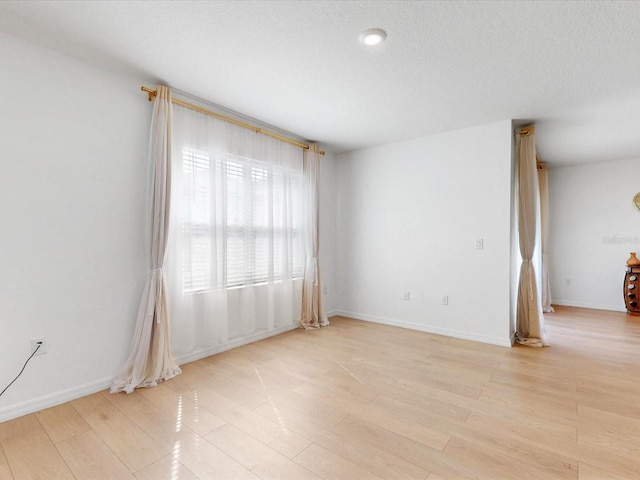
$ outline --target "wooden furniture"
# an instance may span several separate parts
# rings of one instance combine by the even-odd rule
[[[633,315],[640,315],[640,266],[627,266],[626,271],[623,288],[623,292],[627,313]]]

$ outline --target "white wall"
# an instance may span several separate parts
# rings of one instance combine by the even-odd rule
[[[146,175],[146,148],[151,110],[144,95],[139,94],[141,80],[119,77],[6,35],[0,33],[0,226],[0,389],[17,374],[30,353],[30,338],[46,337],[49,353],[33,358],[20,379],[0,398],[0,421],[61,400],[104,388],[125,358],[146,273],[147,256],[144,244],[144,219]]]
[[[118,76],[0,32],[0,308],[0,390],[16,375],[31,352],[30,339],[45,337],[49,352],[33,358],[19,380],[0,398],[0,422],[39,409],[106,388],[126,357],[149,264],[145,233],[146,184],[146,155],[151,108],[139,85],[154,85],[148,80]],[[321,269],[326,288],[325,311],[334,310],[335,194],[335,158],[330,152],[323,158],[321,184]]]
[[[634,195],[640,191],[640,158],[631,160],[553,168],[548,170],[550,208],[549,255],[552,297],[555,304],[610,310],[625,311],[622,290],[626,261],[631,251],[640,252],[640,212],[633,207],[631,202]]]
[[[49,353],[33,358],[21,378],[0,398],[0,421],[107,387],[126,356],[147,268],[144,220],[146,176],[146,149],[151,108],[139,88],[146,80],[119,76],[0,33],[1,88],[0,93],[0,295],[0,384],[2,388],[15,376],[30,353],[30,339],[45,336]],[[329,152],[323,159],[320,196],[321,260],[325,313],[337,313],[504,345],[509,343],[509,324],[511,125],[507,121],[333,157]],[[475,239],[484,238],[484,250],[475,250]],[[439,305],[443,294],[449,294],[449,307]],[[411,292],[411,301],[402,300],[406,291]]]
[[[334,154],[327,152],[321,159],[321,177],[319,197],[320,209],[320,238],[319,253],[321,281],[323,292],[322,296],[324,313],[330,316],[337,310],[336,298],[337,290],[335,281],[336,233],[336,160]]]
[[[502,345],[511,345],[511,239],[512,129],[510,120],[498,123],[460,130],[340,155],[337,159],[338,194],[336,279],[339,295],[336,300],[342,315]],[[484,249],[476,250],[476,240],[483,238]],[[449,306],[441,305],[442,295],[449,295]],[[410,300],[404,300],[405,291],[410,293]]]

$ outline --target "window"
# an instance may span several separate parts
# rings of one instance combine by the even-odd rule
[[[302,216],[302,171],[296,171],[254,160],[235,156],[212,160],[205,154],[184,150],[182,166],[182,232],[184,236],[182,252],[183,293],[193,293],[219,287],[230,288],[302,277],[304,269],[304,251],[301,232]],[[216,249],[220,249],[225,254],[220,256]]]
[[[183,292],[194,292],[206,290],[211,287],[212,254],[211,249],[211,233],[212,235],[210,208],[211,204],[210,190],[209,158],[205,155],[190,151],[184,151],[183,155],[182,210],[180,217],[185,220],[182,224],[183,243],[182,260]]]

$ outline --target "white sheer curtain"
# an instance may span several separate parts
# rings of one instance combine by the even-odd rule
[[[537,226],[539,219],[539,194],[534,127],[530,126],[517,132],[516,146],[518,177],[518,230],[520,250],[522,261],[517,298],[516,335],[516,341],[524,345],[539,347],[547,345],[544,336],[544,320],[541,303],[538,292],[536,275],[533,258],[539,238],[537,234]]]
[[[301,326],[307,329],[328,326],[329,322],[323,313],[320,282],[319,259],[319,207],[320,155],[317,145],[313,144],[304,153],[304,176],[305,188],[304,195],[305,201],[304,218],[307,225],[305,243],[305,252],[306,258],[303,289]]]
[[[174,109],[174,127],[172,213],[167,268],[171,312],[174,319],[172,337],[173,351],[176,355],[197,352],[212,353],[220,346],[236,343],[259,334],[297,325],[300,313],[304,253],[302,216],[303,156],[301,148],[177,105]]]
[[[140,305],[129,355],[120,373],[112,383],[111,393],[124,391],[131,394],[135,388],[156,386],[159,381],[167,380],[182,372],[171,355],[170,326],[170,317],[168,309],[164,267],[170,214],[171,182],[172,115],[171,92],[169,88],[160,85],[155,98],[150,135],[148,157],[150,208],[149,217],[151,252],[151,266]]]

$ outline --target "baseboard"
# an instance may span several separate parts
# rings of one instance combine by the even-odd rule
[[[273,330],[257,333],[253,335],[239,339],[233,340],[226,344],[213,347],[208,347],[199,349],[183,354],[174,356],[177,363],[181,365],[202,359],[203,358],[251,343],[261,340],[283,333],[300,328],[300,324],[297,323],[277,328]]]
[[[447,329],[401,321],[378,316],[353,312],[341,311],[336,311],[334,315],[337,315],[370,322],[388,325],[413,330],[467,340],[507,347],[511,347],[513,344],[510,338],[503,338],[469,333],[455,330]]]
[[[0,410],[0,423],[9,420],[61,404],[85,396],[110,388],[113,377],[103,378],[103,379],[50,394],[6,407]]]
[[[52,407],[72,400],[110,388],[113,376],[95,381],[9,406],[0,410],[0,423],[44,409]],[[371,315],[335,310],[326,313],[326,317],[341,316],[367,321],[457,338],[510,347],[511,343],[508,339],[472,334],[458,331],[416,324]],[[180,365],[191,362],[244,345],[299,328],[299,324],[293,324],[266,332],[262,332],[230,342],[224,345],[196,350],[185,354],[176,356],[176,362]]]
[[[334,310],[327,312],[324,313],[327,318],[331,318],[331,317],[340,315],[340,313],[338,311]]]
[[[33,399],[6,407],[0,410],[0,422],[2,422],[58,405],[85,396],[110,388],[113,377],[103,379]],[[233,341],[221,346],[201,349],[181,355],[175,357],[176,362],[181,365],[218,353],[279,334],[299,328],[297,323],[265,332],[261,332],[254,335]]]
[[[595,304],[587,302],[583,302],[570,300],[558,300],[554,299],[551,305],[557,305],[562,306],[584,308],[590,309],[611,311],[622,312],[626,312],[626,309],[617,305],[609,305]]]

